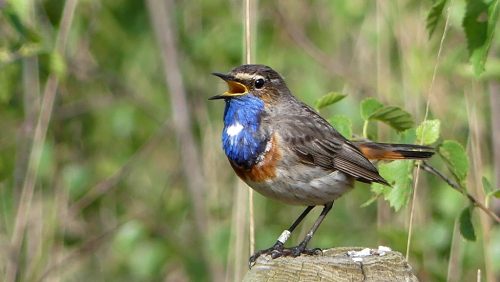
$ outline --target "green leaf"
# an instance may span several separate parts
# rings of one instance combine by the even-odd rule
[[[471,215],[472,207],[466,207],[462,212],[459,219],[459,226],[460,232],[465,239],[471,241],[475,241],[476,237],[474,227],[472,222]]]
[[[427,120],[423,122],[416,128],[417,143],[427,145],[431,144],[435,142],[436,142],[439,137],[440,133],[440,121],[436,119],[434,120]]]
[[[371,185],[371,188],[374,193],[378,195],[383,195],[386,200],[389,201],[390,206],[394,208],[397,211],[408,204],[410,198],[412,193],[412,185],[411,187],[413,162],[405,160],[399,160],[388,163],[383,163],[379,165],[379,169],[380,175],[386,179],[392,186],[392,188],[381,184],[375,183]]]
[[[360,106],[361,117],[365,120],[369,120],[373,113],[382,108],[383,108],[383,104],[374,98],[367,98],[363,100],[362,99]]]
[[[335,115],[329,119],[330,124],[341,134],[349,140],[352,136],[352,124],[351,120],[347,117],[343,115]]]
[[[371,190],[374,194],[378,195],[382,195],[385,196],[389,194],[392,188],[388,186],[382,184],[376,183],[372,183],[371,186]],[[381,166],[385,165],[383,164],[379,165]]]
[[[445,140],[439,147],[438,151],[440,155],[445,161],[447,163],[448,167],[455,176],[460,183],[464,184],[466,179],[469,166],[468,158],[462,145],[456,141],[452,140]]]
[[[414,122],[412,116],[407,112],[398,107],[394,106],[385,106],[387,107],[380,108],[371,115],[370,119],[378,120],[383,122],[387,124],[398,131],[403,131],[410,128],[414,126]]]
[[[491,193],[493,190],[492,186],[488,179],[487,178],[483,176],[482,179],[482,184],[484,193],[487,194]]]
[[[0,10],[1,14],[7,19],[7,21],[22,38],[33,42],[40,42],[42,38],[34,29],[25,24],[26,20],[30,18],[30,15],[27,3],[23,3],[26,1],[11,1],[4,7],[0,6]]]
[[[466,11],[463,21],[463,26],[465,31],[471,64],[473,65],[475,75],[478,76],[484,71],[487,56],[493,39],[495,27],[498,19],[499,3],[500,0],[486,1],[488,0],[467,0]]]
[[[483,191],[484,189],[485,197],[485,202],[487,206],[489,202],[491,197],[500,198],[500,190],[495,190],[493,189],[491,184],[487,178],[486,177],[482,177]]]
[[[330,92],[316,101],[315,103],[315,107],[318,111],[319,110],[335,103],[341,100],[347,96],[347,95],[342,94],[337,92]]]
[[[488,194],[488,197],[492,197],[499,198],[500,200],[500,190],[496,190],[491,192]]]
[[[429,34],[429,38],[431,37],[435,30],[438,24],[442,17],[442,12],[446,4],[447,0],[434,0],[433,6],[432,7],[427,16],[426,23],[426,27]]]
[[[390,170],[384,173],[388,179],[392,178],[393,188],[387,197],[391,207],[392,207],[397,211],[408,204],[410,198],[412,193],[412,185],[411,187],[412,176],[411,172],[413,167],[413,161],[394,161],[388,164]],[[393,177],[389,177],[390,174]]]

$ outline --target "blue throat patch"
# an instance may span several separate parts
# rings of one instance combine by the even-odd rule
[[[255,164],[259,156],[265,149],[268,138],[260,129],[261,115],[264,110],[264,102],[260,99],[250,94],[225,100],[226,104],[224,115],[224,128],[222,134],[222,142],[223,148],[228,158],[235,164],[244,168],[249,168]]]

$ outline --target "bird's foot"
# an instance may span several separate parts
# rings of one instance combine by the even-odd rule
[[[284,248],[282,243],[278,241],[275,245],[267,249],[261,250],[258,251],[249,258],[249,269],[256,263],[257,258],[263,255],[270,255],[273,260],[282,256],[286,256],[297,257],[303,254],[308,255],[318,255],[322,254],[322,249],[318,248],[308,249],[305,244],[301,244],[295,247],[289,248]]]
[[[322,254],[322,249],[318,248],[309,249],[301,246],[300,245],[295,247],[283,249],[282,256],[286,256],[297,257],[303,254],[306,255],[318,255]]]
[[[249,259],[249,268],[251,268],[255,263],[258,257],[262,255],[270,255],[272,259],[278,258],[279,257],[283,255],[284,248],[284,244],[282,242],[278,241],[271,247],[263,250],[260,250],[254,253]]]

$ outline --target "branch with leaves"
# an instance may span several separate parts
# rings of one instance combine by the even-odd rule
[[[464,224],[469,225],[469,223],[464,223],[464,221],[470,221],[470,211],[472,208],[476,206],[485,212],[489,216],[497,222],[500,223],[500,217],[494,213],[491,209],[489,209],[487,204],[492,197],[500,198],[500,190],[492,190],[491,185],[487,179],[483,177],[483,187],[487,193],[485,199],[485,204],[484,204],[478,200],[472,195],[466,191],[464,187],[463,187],[455,181],[449,178],[435,168],[424,161],[421,165],[420,168],[425,171],[437,176],[448,184],[452,188],[458,192],[466,196],[471,203],[471,206],[464,209],[461,215],[460,221],[461,227],[460,225],[461,231],[468,228],[463,227]],[[475,240],[475,235],[469,239]],[[464,232],[461,233],[466,237],[465,236]],[[463,219],[468,217],[469,219]]]
[[[467,46],[469,53],[469,59],[473,68],[474,75],[479,76],[485,71],[485,67],[487,56],[493,41],[496,24],[498,20],[500,7],[500,0],[487,1],[485,0],[466,0],[466,9],[462,24],[467,42]],[[443,10],[450,1],[446,0],[435,0],[428,14],[426,27],[431,38],[438,25],[442,21],[443,15]]]
[[[475,240],[475,233],[471,218],[473,208],[478,207],[494,220],[500,223],[500,218],[484,203],[488,203],[491,197],[500,197],[500,190],[493,190],[487,179],[483,177],[483,184],[486,196],[482,202],[466,191],[466,184],[467,174],[469,167],[469,160],[464,148],[461,144],[453,140],[443,140],[436,148],[439,157],[446,165],[454,179],[449,178],[426,162],[420,163],[420,168],[437,176],[455,190],[462,194],[470,201],[470,205],[464,208],[460,216],[460,229],[463,237],[469,240]],[[440,120],[426,120],[416,127],[412,115],[397,106],[383,104],[374,98],[367,98],[360,102],[360,114],[363,121],[363,138],[377,140],[376,126],[369,126],[374,122],[383,122],[398,132],[406,141],[424,145],[434,145],[440,138]],[[371,189],[375,196],[366,202],[362,206],[368,206],[381,196],[388,201],[391,207],[397,211],[407,206],[412,194],[413,169],[416,161],[398,160],[394,161],[378,163],[379,174],[390,183],[391,187],[376,183],[371,184]],[[348,117],[341,115],[335,115],[328,120],[342,135],[348,138],[352,137],[352,122]],[[347,96],[336,92],[330,92],[316,101],[315,107],[318,111],[334,104]]]

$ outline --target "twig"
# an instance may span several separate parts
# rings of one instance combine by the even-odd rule
[[[181,164],[182,168],[187,184],[188,193],[191,199],[196,231],[194,235],[196,240],[201,244],[201,256],[208,267],[211,276],[211,280],[217,281],[215,266],[209,257],[207,245],[205,240],[207,229],[209,225],[206,204],[204,200],[205,190],[205,183],[201,166],[200,155],[196,145],[194,137],[191,131],[192,125],[187,99],[186,91],[184,85],[180,67],[178,62],[179,54],[176,44],[176,37],[174,28],[172,23],[173,19],[174,4],[172,0],[146,0],[151,22],[160,51],[163,67],[163,72],[170,96],[172,117],[175,131],[180,150]]]
[[[32,144],[40,106],[40,90],[38,57],[30,57],[22,59],[23,81],[23,108],[25,116],[22,126],[18,135],[14,173],[14,191],[16,194],[17,198],[21,192],[24,179],[26,175]]]
[[[5,281],[12,282],[16,280],[17,275],[19,268],[19,258],[24,237],[29,212],[30,212],[34,189],[38,174],[38,170],[48,127],[51,117],[59,80],[57,73],[52,73],[47,80],[41,105],[40,112],[34,134],[32,147],[18,207],[16,217],[13,234],[11,240],[11,256],[6,271]],[[64,55],[66,44],[77,3],[77,0],[67,0],[63,9],[59,32],[56,41],[54,51],[60,55]]]
[[[500,224],[500,218],[491,210],[487,208],[484,204],[477,200],[474,196],[469,193],[459,184],[453,180],[449,178],[439,171],[424,161],[420,167],[423,170],[433,174],[437,176],[447,183],[453,189],[467,197],[470,202],[482,210],[494,220]]]

